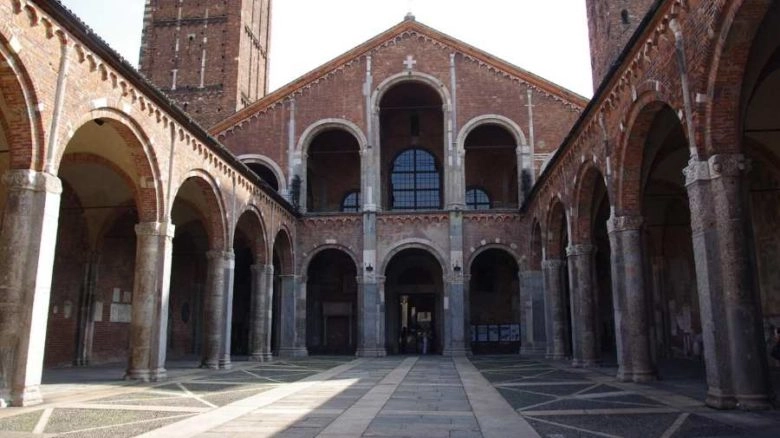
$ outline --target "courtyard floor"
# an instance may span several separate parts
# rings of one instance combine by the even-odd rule
[[[780,437],[780,411],[750,412],[712,410],[703,405],[703,383],[679,365],[666,374],[674,377],[649,384],[618,383],[614,378],[614,368],[574,369],[564,363],[517,356],[479,356],[470,359],[435,356],[400,356],[377,359],[355,359],[347,357],[318,357],[262,363],[237,362],[231,370],[211,371],[192,369],[192,363],[171,363],[168,381],[151,384],[115,381],[122,368],[100,367],[47,370],[42,388],[47,403],[35,407],[0,409],[0,437],[62,436],[67,437],[260,437],[264,436],[285,437],[531,437]]]

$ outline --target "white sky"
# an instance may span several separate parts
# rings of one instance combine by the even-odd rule
[[[411,8],[418,21],[587,97],[592,94],[585,0],[272,0],[272,22],[270,90],[276,89],[400,22]],[[116,50],[133,64],[137,66],[144,0],[60,0],[79,16]]]

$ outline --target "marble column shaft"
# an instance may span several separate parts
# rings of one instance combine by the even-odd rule
[[[751,266],[745,212],[743,179],[748,167],[745,157],[737,153],[711,156],[707,161],[691,160],[685,172],[690,205],[692,235],[701,315],[708,388],[706,404],[718,408],[764,409],[769,407],[771,388],[767,366],[758,293]]]
[[[136,255],[130,330],[130,354],[125,378],[145,381],[160,380],[166,377],[165,364],[166,356],[170,274],[171,270],[172,242],[175,228],[172,224],[163,222],[144,222],[136,225]]]
[[[224,277],[223,308],[220,347],[220,352],[219,367],[225,369],[231,369],[231,360],[232,321],[234,284],[235,262],[235,254],[231,251],[223,253],[224,259],[223,263]]]
[[[593,260],[595,247],[589,244],[576,244],[568,247],[567,251],[569,270],[572,321],[573,355],[572,365],[576,367],[580,366],[587,367],[597,365],[598,361],[595,333],[594,287],[593,276],[593,270],[594,264]]]
[[[558,259],[548,259],[543,261],[544,286],[545,290],[545,306],[547,317],[546,329],[548,342],[547,347],[547,358],[552,359],[563,359],[566,355],[568,341],[567,336],[569,322],[565,310],[565,304],[563,300],[564,287],[563,282],[563,269],[567,266],[565,261]]]
[[[201,367],[215,369],[219,368],[222,347],[221,347],[225,301],[225,265],[226,255],[224,251],[213,250],[206,253],[208,263],[207,270],[207,282],[204,303],[204,334]]]
[[[622,381],[644,382],[655,379],[656,374],[650,351],[650,342],[651,330],[649,322],[648,298],[645,292],[644,269],[642,250],[642,229],[643,218],[639,216],[612,216],[608,222],[611,253],[612,286],[618,366],[617,378]]]
[[[271,346],[272,297],[273,265],[251,265],[251,272],[252,278],[251,315],[250,360],[255,361],[269,361],[272,359],[270,346]]]
[[[58,225],[60,199],[62,191],[61,181],[56,176],[30,170],[9,170],[2,179],[8,190],[0,235],[0,330],[0,405],[27,406],[42,402],[39,386],[41,381],[50,294]]]
[[[522,340],[521,351],[526,352],[541,352],[546,350],[546,335],[545,330],[540,330],[547,327],[543,303],[544,299],[544,288],[543,271],[532,270],[528,270],[519,272],[520,284],[520,292],[519,290],[521,311],[520,319]],[[539,312],[541,306],[542,312]]]
[[[305,339],[306,289],[305,291],[306,283],[297,276],[296,275],[280,275],[280,293],[281,309],[280,340],[279,355],[282,357],[303,357],[307,355],[305,344]]]

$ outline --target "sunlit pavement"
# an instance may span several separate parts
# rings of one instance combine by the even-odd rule
[[[351,360],[347,357],[318,357],[262,363],[238,362],[232,370],[212,371],[194,369],[190,366],[171,366],[169,381],[153,384],[112,381],[121,370],[111,367],[59,370],[48,374],[46,381],[57,381],[42,387],[48,403],[38,407],[0,409],[0,436],[128,437],[141,435],[148,437],[315,437],[504,437],[513,436],[576,437],[675,437],[780,436],[780,412],[713,411],[667,382],[648,384],[627,384],[616,382],[610,369],[571,369],[567,364],[512,356],[453,358],[433,356]]]

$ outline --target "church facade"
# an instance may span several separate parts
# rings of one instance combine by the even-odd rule
[[[777,365],[767,354],[770,329],[780,324],[780,285],[774,267],[778,245],[776,103],[779,6],[768,0],[587,2],[596,93],[591,101],[407,17],[401,23],[274,92],[266,94],[270,1],[245,1],[235,8],[159,0],[147,2],[140,75],[57,3],[14,0],[0,3],[2,168],[4,176],[0,271],[0,403],[19,406],[40,402],[39,384],[46,367],[127,361],[127,379],[164,380],[167,359],[188,359],[207,368],[227,368],[236,357],[258,360],[318,354],[344,354],[373,357],[395,354],[543,354],[581,368],[616,363],[619,380],[640,382],[663,377],[663,363],[683,359],[706,367],[707,404],[720,408],[766,408],[771,401],[770,369]]]

